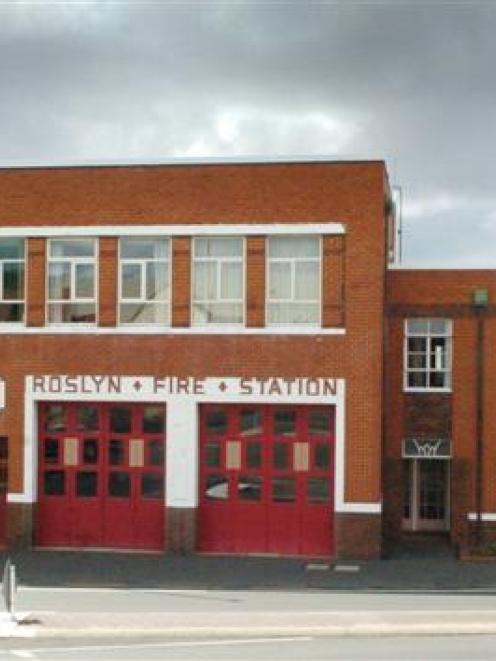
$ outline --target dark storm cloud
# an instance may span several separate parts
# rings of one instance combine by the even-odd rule
[[[0,159],[2,164],[92,161],[159,160],[181,156],[276,156],[385,157],[394,182],[404,187],[406,258],[417,263],[496,265],[492,247],[496,232],[495,156],[496,58],[496,5],[485,3],[304,3],[101,3],[13,3],[0,5]]]

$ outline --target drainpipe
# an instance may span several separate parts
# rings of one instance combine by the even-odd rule
[[[484,343],[484,335],[485,331],[484,318],[488,303],[488,289],[478,289],[473,291],[473,306],[476,323],[476,542],[477,546],[481,546],[483,537],[482,523],[483,501],[483,466],[484,444],[483,434],[484,418]]]

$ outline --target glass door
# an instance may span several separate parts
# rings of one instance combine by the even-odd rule
[[[418,470],[417,480],[418,484],[418,503],[417,507],[418,521],[417,530],[426,530],[441,531],[449,529],[448,504],[448,462],[439,460],[417,460]]]
[[[403,529],[414,531],[448,531],[450,526],[449,499],[449,461],[432,459],[410,459],[403,462]]]

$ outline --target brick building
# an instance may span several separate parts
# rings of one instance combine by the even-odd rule
[[[492,396],[496,389],[493,346],[496,335],[495,307],[489,303],[496,298],[496,270],[426,270],[400,269],[389,271],[387,281],[387,323],[385,397],[386,418],[383,473],[384,493],[383,508],[385,541],[395,540],[406,532],[424,532],[435,531],[448,533],[452,544],[465,553],[475,548],[488,550],[495,538],[496,504],[494,434],[496,427],[496,412],[492,404]]]
[[[49,547],[128,548],[176,552],[258,553],[330,557],[368,557],[380,554],[383,540],[395,539],[406,530],[449,530],[455,544],[467,539],[471,519],[478,531],[492,519],[492,475],[486,468],[482,490],[474,442],[477,429],[490,436],[492,419],[488,397],[477,399],[477,388],[491,388],[490,353],[486,355],[483,379],[476,351],[490,342],[489,308],[472,306],[473,291],[496,287],[492,274],[387,270],[394,257],[395,227],[385,163],[375,162],[201,163],[140,166],[5,168],[0,171],[0,353],[4,405],[0,415],[0,434],[9,437],[8,543]],[[477,446],[487,467],[492,464],[491,450],[483,442]]]

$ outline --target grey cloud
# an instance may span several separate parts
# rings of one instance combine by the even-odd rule
[[[0,163],[74,162],[80,160],[165,160],[171,156],[316,155],[387,158],[394,182],[404,186],[407,256],[412,260],[452,263],[496,263],[487,230],[495,220],[490,202],[482,210],[476,201],[493,199],[496,92],[495,61],[496,6],[412,3],[322,5],[309,3],[249,4],[210,3],[121,5],[104,2],[90,5],[0,6]],[[443,195],[456,199],[449,211],[437,210],[434,201]],[[407,214],[416,205],[424,210],[422,217]]]

